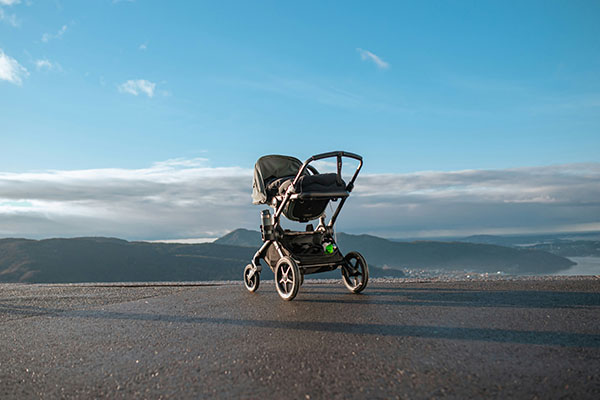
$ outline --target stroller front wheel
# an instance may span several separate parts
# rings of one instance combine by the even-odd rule
[[[366,288],[368,281],[369,274],[367,262],[361,254],[357,252],[349,252],[344,259],[345,263],[342,267],[342,278],[345,285],[352,293],[359,293]]]
[[[287,301],[294,299],[298,292],[301,278],[298,266],[290,257],[283,257],[278,262],[275,268],[275,284],[277,291],[281,298]]]
[[[260,282],[260,274],[258,271],[254,271],[253,265],[249,264],[244,268],[244,283],[247,290],[251,292],[255,292],[259,288]]]

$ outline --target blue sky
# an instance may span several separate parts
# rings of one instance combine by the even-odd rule
[[[178,169],[201,161],[202,167],[251,169],[257,157],[267,153],[289,154],[304,158],[318,152],[343,149],[363,154],[366,174],[408,174],[420,171],[495,170],[600,162],[600,1],[571,1],[275,2],[248,2],[82,1],[0,0],[0,171],[13,177],[48,171],[124,170],[139,171],[169,160],[179,160]],[[0,188],[0,206],[11,207],[36,201]],[[595,207],[572,221],[553,222],[553,227],[599,222]],[[202,236],[232,228],[233,224],[184,234]],[[24,231],[12,228],[0,231],[0,235],[33,234],[34,228]],[[138,238],[142,233],[108,230],[99,232]],[[497,226],[489,222],[471,227],[474,231]],[[70,233],[58,227],[47,234]],[[512,227],[523,230],[516,215]],[[546,229],[531,221],[530,230]],[[388,235],[395,236],[393,228],[385,229]],[[176,237],[175,232],[156,234]],[[385,231],[374,226],[370,232]]]

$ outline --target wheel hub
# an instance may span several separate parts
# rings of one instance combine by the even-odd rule
[[[287,293],[287,284],[289,283],[293,283],[289,276],[290,268],[289,266],[288,269],[284,271],[282,271],[282,275],[280,280],[278,281],[284,285],[283,287]]]

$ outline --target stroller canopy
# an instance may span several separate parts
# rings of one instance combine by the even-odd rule
[[[279,155],[268,155],[260,158],[255,164],[253,185],[252,200],[253,204],[263,204],[267,203],[267,191],[266,187],[269,182],[283,177],[296,176],[303,163],[295,157]]]

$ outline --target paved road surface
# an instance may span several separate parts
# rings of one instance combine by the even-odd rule
[[[600,278],[579,279],[422,283],[374,283],[361,295],[352,295],[340,284],[319,284],[307,282],[294,302],[282,302],[271,284],[264,283],[256,294],[247,293],[241,285],[140,286],[0,285],[0,398],[79,398],[104,396],[110,398],[312,398],[542,398],[600,398]]]

